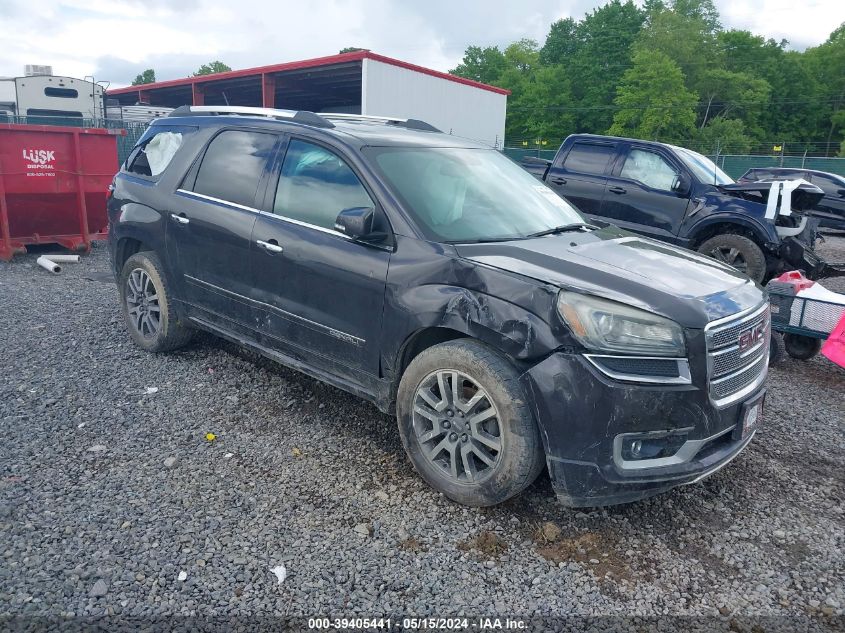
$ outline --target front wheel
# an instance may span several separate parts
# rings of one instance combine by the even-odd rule
[[[438,344],[420,353],[410,364],[402,377],[397,396],[397,421],[403,445],[414,467],[427,483],[454,501],[471,506],[488,506],[500,503],[522,491],[536,479],[544,464],[544,454],[538,429],[515,370],[505,358],[479,342],[466,339]]]
[[[752,240],[744,236],[732,233],[724,233],[712,237],[704,241],[698,248],[698,252],[711,257],[729,265],[744,273],[757,283],[762,283],[766,273],[766,258],[761,248]]]

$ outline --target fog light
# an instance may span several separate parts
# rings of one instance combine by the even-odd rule
[[[627,439],[621,443],[621,458],[626,461],[634,461],[669,457],[674,455],[686,441],[687,433],[676,433],[657,437],[643,437],[636,439]]]

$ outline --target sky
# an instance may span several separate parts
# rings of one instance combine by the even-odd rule
[[[52,0],[46,3],[29,0],[0,0],[0,76],[22,76],[25,64],[52,65],[54,74],[78,77],[92,76],[115,87],[129,84],[145,68],[154,68],[158,81],[188,76],[204,63],[219,59],[235,69],[331,55],[348,46],[368,48],[375,52],[443,71],[457,66],[467,45],[504,45],[526,36],[542,43],[551,23],[563,17],[579,18],[601,4],[603,0],[423,0],[324,0],[320,2],[240,0]],[[801,49],[820,44],[845,18],[845,3],[841,0],[715,0],[725,27],[750,30],[756,34],[790,42],[790,48]]]

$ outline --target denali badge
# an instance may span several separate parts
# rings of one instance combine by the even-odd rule
[[[766,323],[762,322],[749,329],[745,330],[740,333],[738,343],[740,352],[744,352],[750,348],[755,346],[763,339],[767,331]]]

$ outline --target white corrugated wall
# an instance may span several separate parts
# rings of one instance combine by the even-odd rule
[[[501,94],[370,59],[363,59],[362,99],[362,114],[370,115],[420,119],[432,124],[443,131],[499,147],[503,147],[507,95]]]

